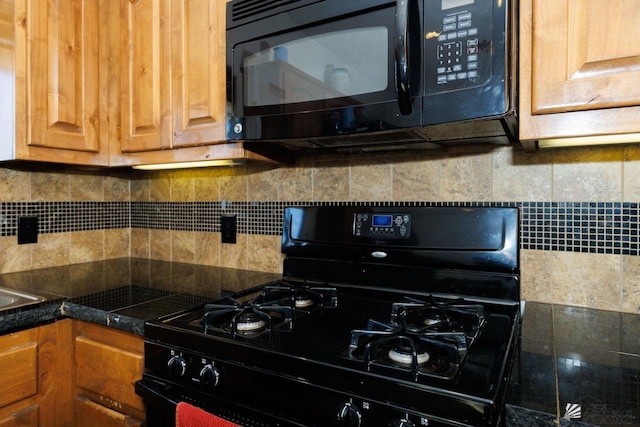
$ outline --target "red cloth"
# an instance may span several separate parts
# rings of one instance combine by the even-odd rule
[[[176,409],[176,427],[242,427],[237,424],[231,422],[206,412],[185,402],[179,402]]]

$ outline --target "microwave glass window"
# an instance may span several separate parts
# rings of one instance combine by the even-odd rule
[[[298,39],[273,46],[246,57],[243,62],[245,93],[244,101],[246,107],[255,107],[319,101],[374,93],[386,90],[389,78],[388,47],[389,34],[387,27],[367,27],[331,32]]]
[[[473,4],[475,0],[442,0],[442,10],[446,10],[471,4]]]

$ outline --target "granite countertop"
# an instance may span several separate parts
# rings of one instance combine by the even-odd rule
[[[575,426],[640,427],[640,315],[629,314],[528,302],[524,304],[522,330],[507,397],[506,421],[507,427]],[[225,292],[236,292],[277,279],[280,275],[269,273],[133,258],[118,259],[0,275],[0,286],[46,297],[47,301],[35,307],[10,310],[0,313],[0,333],[5,333],[68,317],[89,321],[143,336],[145,321],[187,309],[218,298]]]
[[[0,314],[0,334],[65,317],[75,318],[101,324],[143,336],[145,321],[187,309],[220,297],[223,292],[236,292],[266,283],[281,276],[271,273],[133,258],[116,259],[0,275],[0,287],[18,290],[45,297],[47,301],[35,307],[9,310]]]

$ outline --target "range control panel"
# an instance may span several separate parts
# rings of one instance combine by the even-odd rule
[[[484,0],[439,0],[433,2],[432,6],[439,5],[441,11],[431,10],[425,17],[426,32],[425,48],[426,54],[425,69],[427,94],[432,94],[470,88],[482,85],[491,77],[491,57],[493,42],[493,2]]]
[[[411,233],[411,215],[408,213],[375,213],[363,212],[354,214],[353,232],[354,236],[363,237],[385,239],[406,239],[410,237]]]

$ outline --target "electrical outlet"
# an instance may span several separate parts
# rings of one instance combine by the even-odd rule
[[[236,215],[222,215],[221,218],[221,243],[230,243],[235,244],[237,240],[236,236],[237,232],[237,220]]]
[[[37,243],[38,239],[38,217],[32,216],[30,217],[18,217],[18,244],[24,244]]]

